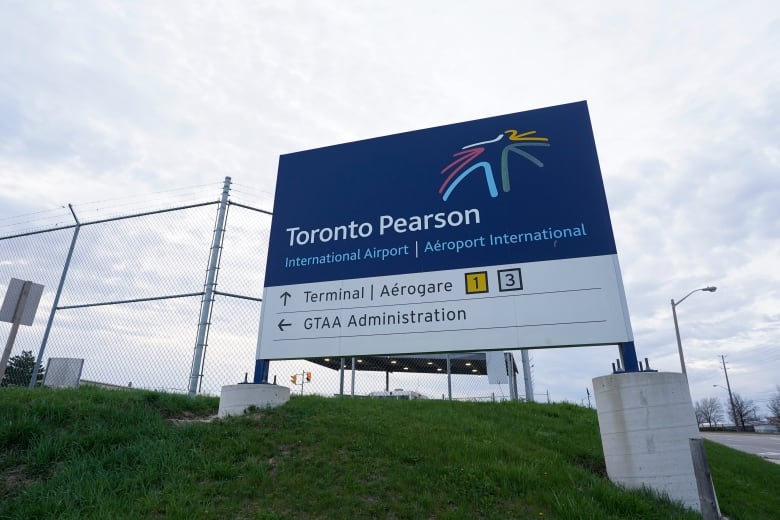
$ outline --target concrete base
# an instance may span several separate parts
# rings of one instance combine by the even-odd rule
[[[285,386],[281,386],[270,384],[236,384],[222,387],[218,413],[219,418],[237,415],[243,415],[247,408],[254,406],[260,408],[267,408],[279,406],[287,402],[290,397],[290,389]]]
[[[686,377],[680,373],[634,372],[616,374],[594,378],[593,385],[608,477],[614,482],[629,488],[646,487],[662,493],[696,511],[701,510],[689,439],[700,437]]]

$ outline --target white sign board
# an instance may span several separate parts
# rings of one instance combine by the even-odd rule
[[[486,367],[488,375],[489,384],[509,384],[509,370],[515,369],[513,367],[509,368],[506,356],[507,354],[511,356],[512,354],[499,351],[486,352]]]
[[[621,286],[615,275],[616,256],[602,256],[573,259],[475,268],[266,288],[266,301],[276,302],[271,315],[264,316],[265,323],[263,355],[270,359],[454,351],[478,348],[595,345],[631,340],[625,313],[619,298]]]
[[[20,298],[25,281],[13,277],[10,282],[2,305],[0,308],[0,321],[13,323],[14,319],[14,315]],[[20,324],[28,326],[32,325],[43,290],[44,286],[33,282],[27,296],[24,308],[22,312]]]

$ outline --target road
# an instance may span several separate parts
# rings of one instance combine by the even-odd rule
[[[744,452],[755,454],[780,465],[780,435],[774,434],[739,433],[723,432],[701,432],[702,437]]]

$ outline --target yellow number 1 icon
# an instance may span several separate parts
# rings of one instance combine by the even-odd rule
[[[470,272],[465,274],[465,280],[466,294],[488,293],[488,280],[486,271],[481,271],[479,272]]]

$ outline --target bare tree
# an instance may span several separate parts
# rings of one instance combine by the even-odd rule
[[[776,392],[770,397],[769,402],[767,406],[769,413],[768,420],[773,423],[780,425],[780,384],[776,388]]]
[[[749,399],[743,399],[738,393],[733,393],[733,403],[732,418],[738,428],[744,429],[746,422],[753,420],[757,420],[757,409],[753,401]]]
[[[695,403],[695,411],[697,422],[700,425],[706,423],[710,426],[715,425],[723,419],[722,408],[718,399],[710,397],[711,398],[705,398]]]

